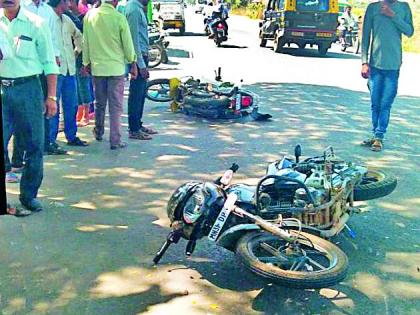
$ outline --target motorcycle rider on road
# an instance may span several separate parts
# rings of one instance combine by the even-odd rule
[[[228,34],[228,26],[226,20],[228,17],[228,13],[229,11],[227,7],[223,2],[223,0],[218,0],[217,6],[213,6],[211,2],[209,4],[211,7],[210,22],[208,22],[209,29],[210,33],[209,38],[213,38],[215,36],[216,26],[216,22],[218,23],[219,22],[223,24],[226,30],[226,37]]]
[[[351,6],[347,6],[343,14],[340,18],[340,24],[339,28],[340,32],[340,41],[344,46],[346,43],[346,36],[347,34],[352,32],[354,30],[352,29],[357,29],[358,24],[358,20],[357,19],[351,12],[352,8]]]

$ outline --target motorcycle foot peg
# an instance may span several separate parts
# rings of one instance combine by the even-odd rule
[[[186,249],[186,253],[185,251],[186,256],[190,257],[193,253],[195,249],[196,245],[196,240],[190,240],[187,244]]]

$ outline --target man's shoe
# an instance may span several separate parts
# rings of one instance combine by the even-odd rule
[[[361,145],[367,147],[371,147],[375,140],[375,138],[369,138],[367,139],[362,141]]]
[[[103,139],[103,137],[97,134],[96,129],[97,128],[93,128],[92,131],[92,132],[94,136],[97,141],[102,141]]]
[[[19,199],[21,203],[24,208],[33,212],[39,212],[43,210],[42,204],[36,199],[27,200],[20,198]]]
[[[129,132],[129,139],[140,140],[150,140],[153,138],[150,135],[144,132],[140,131],[136,132]]]
[[[13,172],[7,172],[6,175],[6,183],[19,183],[20,181],[20,180],[17,174]]]
[[[46,154],[49,155],[66,155],[67,153],[68,152],[57,145],[59,144],[55,143],[53,143],[49,145],[46,151]]]
[[[111,145],[110,149],[113,150],[115,150],[122,149],[127,147],[127,143],[123,142],[120,143],[116,145]]]
[[[158,132],[152,128],[150,127],[143,126],[140,128],[140,132],[141,131],[150,135],[154,135],[159,133]]]
[[[72,140],[67,142],[68,145],[71,146],[86,146],[90,145],[85,141],[83,141],[78,137],[76,137]]]
[[[381,139],[375,139],[371,147],[371,150],[375,152],[379,152],[383,150],[383,143]]]

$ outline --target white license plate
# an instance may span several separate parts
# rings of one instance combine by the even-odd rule
[[[215,242],[217,239],[223,227],[226,222],[229,215],[232,210],[234,209],[235,203],[237,200],[237,195],[234,193],[230,193],[226,201],[213,226],[208,236],[208,240]]]

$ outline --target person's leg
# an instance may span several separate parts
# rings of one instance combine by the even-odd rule
[[[379,117],[381,105],[382,93],[383,95],[384,78],[381,70],[371,67],[370,71],[370,75],[368,83],[369,88],[371,96],[371,108],[372,130],[374,136],[375,136],[378,126]]]
[[[118,146],[121,142],[121,116],[123,111],[124,89],[124,76],[117,77],[108,77],[108,95],[109,103],[110,125],[110,141],[111,147]]]
[[[27,204],[32,202],[36,197],[43,178],[43,136],[44,132],[43,127],[43,108],[44,99],[42,93],[40,82],[37,80],[32,80],[27,83],[17,86],[15,89],[14,97],[22,104],[17,110],[17,114],[15,118],[17,128],[21,131],[24,148],[26,153],[25,164],[22,175],[20,187],[20,198],[21,202]]]
[[[62,93],[65,88],[64,81],[65,83],[65,78],[63,75],[59,75],[57,79],[57,111],[56,115],[50,118],[49,131],[50,132],[49,143],[56,143],[57,138],[59,130],[60,112],[60,101],[63,95],[63,93]]]
[[[140,107],[141,99],[141,88],[143,80],[139,74],[136,79],[130,81],[129,89],[128,104],[128,116],[129,132],[134,133],[140,131],[141,123],[141,111]]]
[[[146,96],[147,85],[147,81],[144,79],[139,75],[138,78],[139,78],[139,82],[138,86],[139,90],[139,97],[138,102],[139,100],[139,118],[140,128],[141,128],[143,124],[142,117],[143,117],[144,107]],[[148,57],[144,56],[143,57],[144,61],[146,65],[147,67],[149,63]]]
[[[12,94],[8,88],[3,89],[1,94],[2,100],[2,113],[3,135],[3,147],[4,151],[5,171],[6,173],[10,172],[12,168],[9,157],[8,149],[8,145],[12,136],[14,128],[14,117],[13,108],[15,108],[13,101],[11,98]]]
[[[105,112],[108,99],[107,91],[108,87],[108,81],[106,77],[95,77],[93,78],[95,89],[95,127],[94,132],[97,139],[102,137],[104,133],[105,116]]]
[[[399,70],[383,70],[384,73],[383,78],[383,89],[382,98],[380,103],[380,107],[378,121],[378,125],[375,134],[375,138],[383,140],[389,123],[391,108],[397,94],[399,74]]]
[[[67,141],[74,141],[76,137],[77,131],[76,112],[77,114],[77,84],[75,76],[66,75],[68,76],[64,76],[63,86],[62,93],[62,103],[64,119],[64,131]]]
[[[11,166],[14,168],[22,168],[24,165],[24,155],[25,157],[24,147],[21,134],[17,129],[14,133],[13,140],[13,153],[12,157]]]

